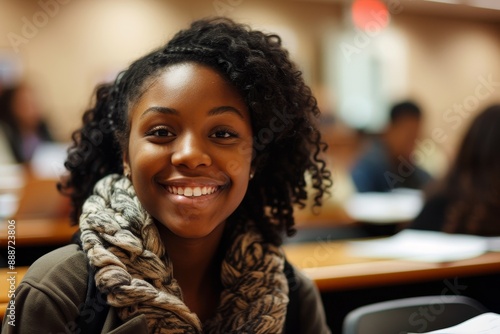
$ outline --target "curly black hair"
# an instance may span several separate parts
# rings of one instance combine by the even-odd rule
[[[194,21],[189,28],[178,32],[167,44],[132,63],[128,69],[119,74],[114,83],[104,84],[96,88],[95,105],[83,115],[83,127],[73,133],[73,145],[69,150],[65,166],[70,172],[69,178],[59,184],[59,189],[71,197],[73,208],[71,219],[76,225],[83,204],[98,180],[111,173],[123,173],[122,154],[127,148],[129,132],[128,116],[129,106],[138,99],[152,81],[167,67],[177,63],[194,62],[208,66],[223,75],[242,95],[249,109],[254,137],[252,165],[255,171],[255,175],[240,206],[228,219],[232,224],[239,224],[249,220],[254,221],[268,241],[278,244],[282,243],[282,232],[286,232],[288,236],[295,234],[293,211],[294,204],[304,207],[307,194],[306,174],[310,174],[311,184],[315,191],[314,206],[320,206],[324,195],[332,183],[330,173],[320,155],[328,146],[322,141],[315,123],[320,111],[310,89],[303,81],[302,74],[290,59],[287,51],[282,47],[280,37],[273,34],[266,34],[226,18],[214,18]]]

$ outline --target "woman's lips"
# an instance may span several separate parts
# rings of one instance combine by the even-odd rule
[[[227,187],[229,183],[209,177],[175,177],[166,180],[160,183],[163,188],[169,196],[172,201],[178,204],[184,204],[207,203],[219,195],[223,189]]]
[[[203,196],[210,195],[214,193],[218,190],[219,186],[167,186],[166,189],[169,193],[176,195],[181,195],[187,197],[198,197]]]
[[[165,186],[164,184],[163,188],[169,200],[179,209],[183,207],[186,209],[204,209],[210,206],[216,198],[218,198],[224,186],[182,186],[184,187],[176,186]],[[202,193],[206,190],[206,194]]]

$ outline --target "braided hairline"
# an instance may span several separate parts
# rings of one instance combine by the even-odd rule
[[[164,49],[163,49],[162,53],[166,55],[171,54],[198,54],[196,55],[205,54],[210,54],[214,52],[214,49],[199,46],[193,47],[188,47],[175,46],[171,47],[168,47]]]

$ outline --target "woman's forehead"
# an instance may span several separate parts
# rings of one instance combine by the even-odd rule
[[[248,109],[243,98],[236,88],[223,77],[220,73],[208,66],[191,62],[175,64],[170,66],[156,76],[151,82],[147,83],[144,91],[131,109],[139,106],[142,109],[154,106],[161,106],[170,108],[176,110],[182,110],[188,108],[197,108],[197,107],[209,109],[218,108],[225,106],[233,107],[240,111],[244,114],[248,114]]]

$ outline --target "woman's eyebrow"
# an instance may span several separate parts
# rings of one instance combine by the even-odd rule
[[[156,106],[152,107],[150,107],[144,111],[140,117],[141,118],[145,117],[147,114],[152,113],[157,113],[173,115],[179,115],[179,112],[176,110],[171,108]]]
[[[243,113],[238,109],[234,107],[230,106],[219,106],[209,110],[208,115],[211,116],[219,115],[227,112],[237,114],[240,118],[244,119]],[[156,106],[147,108],[140,117],[141,118],[145,117],[148,113],[158,113],[172,115],[179,115],[179,112],[175,109],[166,107]]]
[[[245,119],[242,112],[236,108],[231,106],[221,106],[213,108],[208,112],[209,117],[210,116],[213,116],[228,112],[237,114],[240,118]]]

